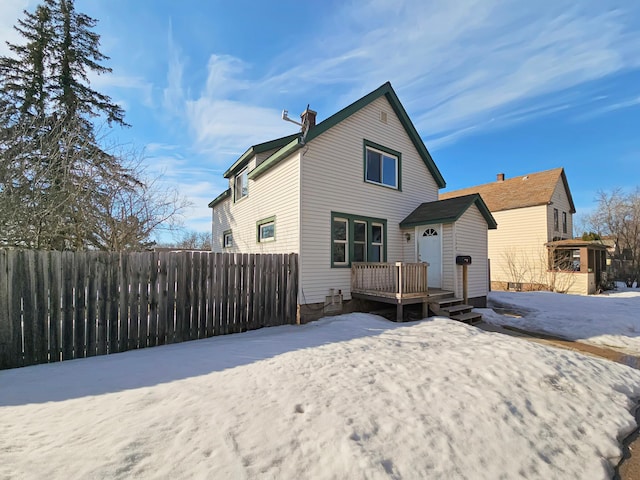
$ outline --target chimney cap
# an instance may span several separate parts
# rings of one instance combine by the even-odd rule
[[[503,173],[498,173],[497,176],[497,182],[503,182],[505,178],[505,174]]]

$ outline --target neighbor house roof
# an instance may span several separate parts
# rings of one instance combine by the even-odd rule
[[[440,172],[392,87],[389,81],[380,87],[311,128],[303,141],[301,132],[275,140],[252,146],[225,172],[224,177],[228,178],[247,164],[254,155],[277,147],[277,150],[249,173],[249,178],[254,180],[304,145],[382,96],[386,97],[426,166],[436,182],[439,188],[444,188],[446,184]]]
[[[564,249],[569,248],[574,248],[587,247],[596,250],[607,250],[608,246],[598,241],[586,241],[579,239],[566,239],[546,243],[546,246],[552,248],[560,248]]]
[[[487,222],[489,229],[497,229],[497,224],[482,198],[477,193],[453,198],[423,203],[404,219],[400,222],[400,226],[404,228],[439,223],[452,223],[458,220],[467,209],[475,204]]]
[[[507,210],[548,204],[552,199],[553,194],[559,179],[563,182],[571,209],[570,213],[575,213],[575,208],[563,167],[550,170],[533,173],[490,183],[448,192],[440,193],[440,199],[446,199],[476,193],[480,194],[491,212]]]

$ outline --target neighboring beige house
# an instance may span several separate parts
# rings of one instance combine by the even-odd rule
[[[545,289],[550,288],[562,291],[568,291],[573,277],[556,275],[560,265],[553,265],[553,255],[549,255],[547,243],[571,239],[573,226],[572,217],[575,212],[575,208],[564,169],[554,169],[506,179],[504,174],[498,174],[495,182],[440,194],[440,199],[448,199],[473,193],[480,194],[498,224],[498,228],[488,233],[488,254],[490,262],[491,288],[496,290],[515,289]]]
[[[479,195],[473,195],[461,200],[438,202],[438,190],[446,185],[443,178],[390,84],[387,83],[316,125],[316,113],[308,109],[301,116],[302,132],[250,147],[223,175],[229,180],[229,188],[211,202],[214,251],[249,253],[299,253],[299,292],[300,314],[303,318],[316,318],[329,311],[347,311],[357,308],[351,301],[352,269],[385,263],[394,268],[395,262],[417,265],[418,270],[428,261],[428,289],[448,289],[456,295],[462,295],[462,267],[455,263],[457,255],[472,256],[472,264],[468,266],[468,304],[485,305],[488,288],[487,253],[487,229],[495,227],[495,222]]]

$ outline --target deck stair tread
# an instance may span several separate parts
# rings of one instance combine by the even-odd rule
[[[459,312],[462,313],[466,313],[466,311],[470,311],[474,308],[470,305],[462,304],[458,305],[454,305],[442,308],[441,310],[446,313],[450,315],[451,315],[455,314]]]
[[[441,298],[433,300],[430,299],[429,302],[431,304],[436,304],[441,307],[444,306],[452,304],[458,304],[463,302],[462,298],[453,297],[450,297],[446,298]]]
[[[460,321],[473,324],[482,320],[482,314],[475,312],[464,313],[450,316],[450,318],[454,320]]]

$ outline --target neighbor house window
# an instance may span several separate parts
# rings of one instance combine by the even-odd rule
[[[271,217],[257,222],[257,241],[262,242],[275,241],[275,217]]]
[[[563,233],[567,234],[567,214],[566,212],[562,212],[562,229]]]
[[[333,212],[331,219],[331,267],[343,267],[350,266],[352,262],[382,262],[386,260],[386,220],[338,213]]]
[[[223,248],[230,248],[234,245],[233,244],[232,230],[228,230],[223,233]]]
[[[237,173],[235,178],[234,199],[236,201],[240,200],[248,195],[248,169],[246,168]]]
[[[553,213],[554,231],[559,231],[559,222],[558,209],[554,208]]]
[[[400,180],[401,154],[395,151],[369,141],[364,140],[364,157],[365,181],[371,183],[378,184],[400,190]]]

